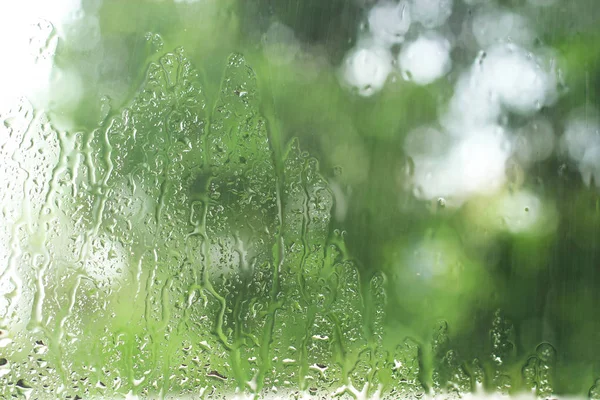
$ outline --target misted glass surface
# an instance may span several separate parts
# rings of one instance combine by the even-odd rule
[[[600,298],[600,27],[600,4],[595,0],[4,0],[0,6],[0,348],[0,398],[55,399],[314,399],[600,398]]]

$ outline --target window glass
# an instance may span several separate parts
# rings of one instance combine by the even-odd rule
[[[26,0],[0,3],[0,218],[0,398],[55,399],[260,399],[600,398],[600,107],[597,98],[600,82],[600,3],[593,0]]]

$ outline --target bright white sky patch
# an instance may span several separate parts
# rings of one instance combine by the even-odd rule
[[[482,62],[479,73],[483,74],[485,82],[490,91],[494,92],[507,110],[524,115],[530,115],[538,111],[555,98],[554,94],[556,90],[557,81],[552,71],[548,71],[537,57],[519,47],[512,45],[499,45],[488,50],[486,55]]]
[[[440,122],[453,134],[460,136],[473,130],[471,128],[497,122],[501,115],[503,110],[526,116],[533,115],[544,106],[550,105],[556,100],[557,84],[557,78],[553,71],[549,71],[545,64],[539,58],[517,46],[509,44],[495,46],[480,54],[469,71],[463,74],[457,82],[454,94],[445,110],[440,117]]]
[[[413,160],[412,180],[415,196],[428,200],[443,198],[451,205],[458,206],[473,196],[489,195],[498,192],[506,182],[506,162],[512,156],[523,167],[545,160],[554,153],[555,139],[552,123],[542,118],[525,121],[521,117],[532,117],[544,107],[553,105],[559,94],[559,82],[555,54],[549,49],[537,48],[535,53],[529,50],[537,36],[530,21],[525,16],[483,0],[463,0],[470,6],[474,6],[475,15],[465,26],[481,49],[470,67],[458,74],[449,74],[453,67],[451,39],[436,31],[422,30],[443,26],[452,14],[454,4],[453,0],[405,0],[398,2],[380,0],[368,13],[368,33],[346,57],[342,66],[342,77],[347,85],[356,89],[362,96],[368,96],[382,89],[393,67],[397,68],[404,78],[418,85],[428,85],[446,76],[456,81],[453,95],[440,111],[437,128],[433,125],[413,130],[405,138],[404,151]],[[597,172],[593,151],[589,150],[584,173],[586,181],[590,181]],[[520,127],[513,133],[508,131],[510,113],[518,115]],[[397,63],[390,60],[391,54],[397,54]]]
[[[472,21],[472,31],[479,46],[484,49],[490,46],[501,43],[512,43],[524,46],[529,46],[535,41],[535,33],[532,28],[531,22],[523,16],[508,10],[492,6],[487,6],[478,9]]]
[[[505,170],[506,161],[510,155],[510,146],[504,129],[498,126],[491,125],[478,128],[476,132],[471,132],[454,143],[445,154],[414,157],[414,181],[417,197],[424,199],[433,199],[444,198],[452,205],[459,205],[471,196],[493,193],[503,185],[506,179]]]
[[[414,22],[420,22],[425,28],[433,28],[441,26],[445,23],[452,13],[453,4],[453,0],[412,0],[410,4],[411,15]]]
[[[562,144],[571,158],[576,162],[582,161],[587,149],[600,146],[600,119],[597,113],[594,109],[578,109],[571,113],[566,122],[565,127],[564,134],[562,138]]]
[[[600,116],[596,110],[588,107],[579,109],[574,110],[568,118],[565,127],[564,133],[561,139],[561,145],[563,149],[573,161],[577,164],[583,180],[588,187],[593,183],[595,186],[600,187]]]
[[[579,164],[579,168],[582,178],[584,182],[587,186],[591,186],[593,183],[596,187],[600,188],[600,146],[596,146],[587,148],[581,161]]]
[[[482,194],[492,192],[498,189],[505,182],[505,164],[510,152],[510,147],[503,129],[494,125],[484,128],[460,142],[453,148],[448,159],[450,168],[454,169],[456,173],[455,183],[459,194]]]
[[[40,0],[25,0],[21,1],[5,1],[0,3],[0,52],[5,55],[10,55],[10,62],[3,62],[0,71],[0,84],[2,91],[0,98],[0,109],[14,104],[16,98],[24,96],[36,104],[36,97],[41,92],[44,97],[44,92],[49,86],[55,48],[59,37],[64,37],[66,23],[82,15],[81,0],[48,1]]]
[[[401,71],[405,78],[414,82],[419,85],[427,85],[447,74],[451,68],[451,61],[450,54],[451,46],[449,41],[441,35],[435,32],[428,32],[421,35],[415,40],[409,43],[405,43],[399,56],[399,62]]]
[[[350,86],[357,89],[360,96],[369,96],[382,89],[392,69],[392,59],[391,55],[387,49],[376,47],[357,47],[348,54],[342,65],[342,76],[345,82]]]
[[[404,36],[409,30],[411,23],[411,16],[409,3],[405,0],[398,3],[382,0],[370,10],[368,17],[369,29],[374,39],[383,46],[390,46],[404,42]]]
[[[454,94],[445,110],[440,117],[441,124],[454,136],[464,136],[471,133],[476,132],[476,128],[490,124],[496,123],[501,114],[501,106],[498,97],[488,89],[484,78],[481,74],[473,73],[470,71],[461,75],[461,76],[456,84]],[[475,61],[477,66],[479,61]]]

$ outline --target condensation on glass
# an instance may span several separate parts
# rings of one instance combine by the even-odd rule
[[[247,0],[63,0],[49,3],[33,0],[0,5],[0,91],[0,397],[36,399],[354,398],[358,399],[551,398],[576,395],[600,400],[599,292],[600,186],[600,108],[597,103],[600,67],[600,5],[593,1],[517,0]]]

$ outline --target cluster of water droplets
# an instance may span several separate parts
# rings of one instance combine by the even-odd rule
[[[313,158],[294,141],[286,145],[281,166],[275,165],[265,121],[260,112],[256,76],[240,54],[230,56],[214,107],[208,107],[198,74],[181,49],[163,56],[153,55],[142,87],[126,108],[108,111],[98,127],[89,131],[61,131],[25,100],[2,114],[1,174],[5,189],[0,194],[1,213],[0,347],[0,396],[102,398],[124,395],[131,399],[158,396],[253,397],[256,392],[275,397],[287,391],[330,392],[337,382],[343,382],[369,342],[361,327],[363,305],[357,268],[343,253],[343,240],[331,241],[330,224],[333,197]],[[160,36],[146,35],[154,50],[162,48]],[[378,292],[382,291],[381,280],[374,280]]]
[[[333,393],[342,398],[443,398],[464,396],[473,391],[483,396],[483,382],[495,381],[492,390],[513,388],[500,365],[523,362],[512,355],[510,325],[500,314],[492,323],[492,354],[468,363],[452,347],[448,325],[443,321],[431,334],[431,342],[387,337],[384,328],[386,304],[385,278],[377,273],[363,286],[355,264],[345,255],[342,232],[330,233],[333,194],[318,171],[318,163],[294,141],[287,148],[280,171],[273,163],[264,121],[258,110],[258,97],[254,73],[239,54],[231,57],[210,120],[197,73],[181,49],[151,62],[145,84],[131,104],[90,132],[60,132],[26,103],[4,117],[3,166],[15,168],[3,176],[15,176],[2,196],[4,236],[10,247],[2,250],[9,269],[2,272],[12,287],[3,287],[0,372],[1,395],[35,397],[108,398],[118,396],[135,399],[157,396],[168,398],[282,398],[330,397]],[[551,394],[551,350],[545,345],[528,359],[524,373],[533,389]],[[14,197],[27,198],[30,206],[17,207]]]

